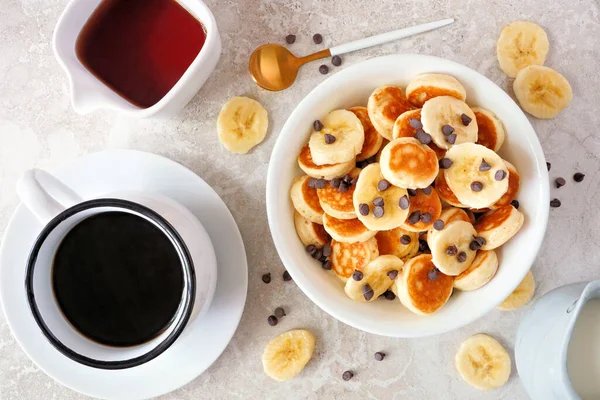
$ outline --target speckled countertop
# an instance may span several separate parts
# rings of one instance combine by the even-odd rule
[[[364,333],[334,320],[311,302],[293,282],[282,282],[283,268],[271,240],[267,222],[264,194],[269,156],[281,127],[296,104],[325,77],[318,73],[318,63],[303,68],[295,85],[285,92],[271,93],[256,88],[247,73],[247,57],[256,46],[268,42],[282,42],[289,32],[299,36],[292,50],[301,54],[360,37],[446,17],[456,17],[457,23],[441,30],[345,56],[342,68],[370,57],[398,53],[423,53],[451,59],[477,70],[511,93],[511,80],[499,70],[495,56],[495,41],[503,25],[515,19],[531,19],[546,28],[551,44],[547,64],[563,73],[573,85],[574,99],[568,110],[552,121],[532,120],[552,169],[550,177],[564,176],[568,183],[561,189],[552,189],[552,196],[562,199],[562,208],[552,209],[545,241],[533,269],[538,286],[535,298],[560,285],[600,277],[600,190],[598,177],[600,145],[600,97],[598,71],[600,56],[600,6],[597,0],[551,1],[408,0],[403,2],[387,0],[208,0],[221,32],[223,52],[216,70],[191,103],[175,117],[162,121],[130,121],[106,111],[79,117],[70,108],[66,78],[52,54],[51,39],[54,26],[67,0],[3,0],[0,13],[0,237],[18,201],[14,189],[17,177],[28,167],[55,168],[82,155],[108,148],[129,148],[158,153],[179,162],[201,175],[219,194],[231,210],[244,237],[249,263],[249,291],[244,316],[232,342],[215,364],[200,377],[163,399],[248,399],[253,398],[374,399],[527,399],[514,368],[509,384],[494,392],[482,393],[464,383],[454,370],[453,359],[459,343],[478,331],[492,333],[511,351],[522,310],[511,312],[494,311],[463,329],[441,336],[415,340],[392,339]],[[23,399],[80,399],[84,397],[52,381],[30,361],[13,338],[4,319],[0,317],[0,398],[4,400]],[[225,152],[217,139],[215,120],[223,102],[233,95],[247,95],[261,101],[270,112],[271,127],[265,142],[245,157]],[[300,377],[286,383],[273,382],[263,374],[260,358],[264,344],[274,335],[294,327],[309,327],[318,337],[317,353]],[[283,306],[289,315],[276,327],[270,327],[265,320],[276,306]],[[353,381],[343,382],[340,374],[348,368],[357,372]],[[317,31],[325,36],[323,45],[316,47],[309,38]],[[588,175],[581,184],[573,183],[570,176],[578,170]],[[268,271],[275,277],[269,286],[261,282],[261,275]],[[383,363],[372,359],[376,350],[388,353]]]

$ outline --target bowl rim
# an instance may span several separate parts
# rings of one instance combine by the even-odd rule
[[[131,368],[141,365],[157,357],[165,351],[176,341],[183,331],[191,317],[195,301],[196,286],[195,269],[191,255],[183,239],[171,224],[159,214],[147,207],[131,201],[113,198],[102,198],[82,202],[65,210],[51,220],[42,230],[35,241],[27,261],[25,279],[25,289],[29,307],[35,321],[42,333],[54,348],[67,357],[76,362],[93,368],[109,370],[117,370]],[[38,254],[48,236],[63,221],[83,211],[102,207],[114,207],[138,213],[155,223],[171,241],[180,257],[183,271],[184,285],[182,292],[182,297],[177,311],[165,329],[169,328],[174,325],[173,330],[159,343],[144,354],[128,359],[110,361],[91,358],[74,351],[61,342],[51,331],[42,317],[36,302],[33,280]]]
[[[361,320],[358,314],[354,317],[346,317],[328,302],[312,291],[309,281],[298,270],[298,264],[286,249],[287,244],[281,239],[278,216],[279,209],[277,195],[281,188],[276,179],[279,167],[277,160],[280,154],[286,152],[287,144],[285,140],[286,135],[293,134],[291,130],[294,121],[298,115],[303,115],[315,96],[330,89],[370,64],[384,61],[398,65],[417,59],[432,65],[441,64],[462,70],[475,76],[498,89],[503,102],[512,104],[521,114],[533,136],[528,133],[526,137],[532,149],[532,156],[536,173],[540,178],[540,196],[542,201],[535,213],[539,216],[539,221],[534,227],[535,240],[529,243],[529,251],[524,256],[524,263],[530,267],[522,270],[519,281],[506,294],[510,294],[531,268],[541,247],[547,226],[549,211],[549,188],[548,177],[543,150],[531,123],[523,112],[510,96],[501,88],[488,78],[471,68],[457,62],[438,57],[418,54],[393,54],[367,59],[336,73],[319,84],[305,96],[290,114],[281,130],[270,157],[266,185],[266,203],[268,222],[273,242],[280,258],[286,269],[305,295],[321,309],[336,319],[359,330],[383,336],[407,338],[432,336],[461,328],[484,316],[504,300],[504,298],[497,299],[479,312],[469,313],[449,326],[442,326],[417,332],[394,332],[384,331]],[[437,73],[433,67],[431,73]]]

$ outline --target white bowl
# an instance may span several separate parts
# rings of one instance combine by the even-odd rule
[[[532,265],[543,240],[549,212],[549,186],[544,154],[535,132],[525,115],[511,98],[491,81],[470,68],[448,60],[422,55],[393,55],[368,60],[340,71],[319,85],[300,102],[283,127],[271,156],[267,180],[267,212],[272,236],[279,255],[294,281],[312,301],[325,311],[342,322],[367,332],[394,337],[419,337],[443,333],[463,326],[481,317],[500,303],[515,289]],[[313,121],[336,109],[365,105],[370,94],[377,87],[386,84],[393,84],[405,87],[411,78],[420,73],[446,73],[456,77],[467,89],[467,103],[492,110],[504,124],[507,134],[500,155],[512,163],[520,173],[521,187],[518,196],[521,211],[525,214],[525,222],[519,233],[498,251],[500,266],[497,274],[487,285],[474,292],[456,292],[442,309],[430,316],[418,316],[402,306],[399,301],[378,300],[372,303],[357,303],[346,297],[341,281],[333,274],[324,270],[306,252],[295,231],[293,220],[293,206],[289,197],[289,191],[294,178],[302,174],[297,164],[297,155],[303,145],[307,143]]]

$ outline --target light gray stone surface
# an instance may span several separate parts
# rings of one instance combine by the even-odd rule
[[[570,107],[555,120],[543,121],[531,119],[552,167],[550,177],[565,176],[568,185],[550,191],[564,203],[560,209],[552,209],[545,241],[533,269],[538,285],[536,297],[563,284],[600,277],[600,190],[598,180],[600,140],[600,96],[598,72],[600,25],[598,0],[528,0],[490,1],[468,0],[346,1],[208,0],[222,32],[223,52],[216,70],[191,103],[177,116],[165,121],[128,121],[108,111],[80,117],[70,109],[67,82],[52,53],[51,42],[53,28],[67,0],[3,0],[0,10],[0,236],[18,201],[14,189],[18,175],[32,166],[53,169],[80,156],[108,148],[130,148],[162,154],[183,164],[202,176],[224,199],[237,221],[245,241],[249,265],[249,291],[245,312],[235,338],[217,362],[202,376],[163,399],[248,399],[252,398],[375,399],[527,399],[515,370],[506,386],[488,394],[473,389],[459,378],[452,363],[459,342],[476,332],[490,332],[512,351],[518,322],[525,310],[506,312],[494,311],[463,329],[442,336],[415,340],[400,340],[363,333],[334,320],[312,303],[293,282],[282,283],[281,275],[284,270],[269,235],[264,200],[266,174],[270,153],[284,122],[297,103],[325,77],[317,73],[319,62],[303,68],[293,88],[274,94],[255,87],[247,72],[247,57],[256,46],[268,42],[283,42],[286,34],[293,33],[299,38],[291,48],[299,55],[352,39],[450,16],[458,21],[448,28],[345,56],[342,68],[374,56],[398,53],[424,53],[454,60],[481,72],[511,93],[511,80],[498,70],[494,44],[502,26],[516,19],[534,20],[547,30],[551,45],[547,64],[563,73],[573,85],[574,99]],[[0,317],[0,399],[80,399],[84,397],[57,384],[36,368],[15,342],[4,319]],[[217,139],[215,120],[222,104],[233,95],[247,95],[260,101],[270,111],[271,127],[265,142],[245,157],[225,152]],[[287,383],[276,383],[263,375],[260,359],[264,344],[274,335],[294,327],[310,327],[318,337],[317,353],[300,377]],[[267,325],[266,318],[276,306],[283,306],[289,314],[276,328]],[[340,380],[345,369],[353,369],[357,375],[350,383]],[[587,174],[583,183],[575,184],[570,177],[578,170]],[[315,46],[310,38],[319,31],[325,38],[322,46]],[[267,286],[260,280],[264,271],[273,273],[273,282]],[[377,350],[389,354],[382,363],[372,359]]]

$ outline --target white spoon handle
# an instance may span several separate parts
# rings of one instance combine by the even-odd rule
[[[453,18],[446,19],[401,29],[361,39],[351,42],[330,48],[331,55],[337,55],[346,53],[370,47],[381,44],[411,36],[439,28],[450,24],[454,22]]]

